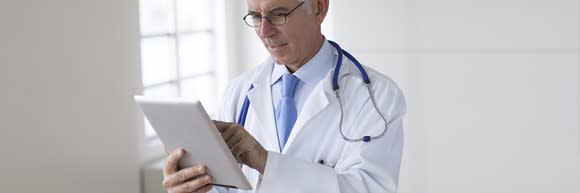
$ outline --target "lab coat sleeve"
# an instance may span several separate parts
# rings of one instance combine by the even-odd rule
[[[402,153],[403,137],[402,118],[406,110],[406,105],[401,92],[395,85],[383,85],[374,88],[378,106],[383,114],[387,116],[388,126],[384,136],[367,143],[360,142],[348,143],[343,151],[345,152],[337,162],[335,168],[273,152],[269,152],[262,182],[259,188],[259,192],[267,193],[276,192],[288,192],[347,193],[356,192],[361,193],[366,192],[397,193],[397,187]],[[384,121],[368,117],[369,108],[374,108],[369,101],[354,120],[359,128],[384,127]]]

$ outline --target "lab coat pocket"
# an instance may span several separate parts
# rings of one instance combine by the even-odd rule
[[[317,163],[331,168],[335,168],[337,161],[333,159],[319,159],[317,162]]]

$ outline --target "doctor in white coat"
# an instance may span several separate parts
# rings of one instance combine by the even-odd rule
[[[321,33],[320,28],[328,10],[328,0],[248,0],[248,14],[243,18],[249,26],[253,27],[272,57],[262,64],[240,76],[228,88],[215,123],[237,160],[244,165],[242,169],[252,186],[252,190],[246,191],[213,187],[205,165],[177,170],[177,164],[185,152],[178,150],[169,154],[164,172],[163,186],[171,193],[188,192],[210,192],[311,193],[360,193],[364,192],[393,193],[397,190],[403,143],[403,132],[402,119],[406,111],[405,100],[400,90],[391,79],[365,66],[370,82],[369,91],[361,73],[350,58],[344,57],[339,68],[335,69],[342,51],[330,43]],[[335,91],[332,80],[336,76],[340,90]],[[243,110],[246,101],[249,105]]]

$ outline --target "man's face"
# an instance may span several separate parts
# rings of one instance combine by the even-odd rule
[[[312,45],[316,46],[313,42],[316,36],[320,36],[319,27],[316,23],[316,17],[312,14],[307,14],[304,4],[303,4],[286,17],[286,23],[279,26],[272,25],[267,19],[263,19],[260,27],[255,28],[255,32],[261,38],[262,42],[276,63],[289,65],[304,62],[307,58],[311,57]],[[286,14],[301,3],[297,0],[247,0],[249,13],[260,15],[263,17],[278,13]]]

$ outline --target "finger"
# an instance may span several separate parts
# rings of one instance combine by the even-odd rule
[[[226,145],[227,143],[228,148],[232,149],[232,147],[236,144],[240,143],[242,141],[242,137],[238,135],[235,134],[230,137],[230,138],[226,140]]]
[[[177,167],[180,159],[183,157],[184,153],[185,153],[183,149],[179,148],[178,149],[171,153],[167,158],[166,165],[164,168],[163,172],[164,176],[166,175],[170,175],[176,172],[177,172]]]
[[[229,128],[231,123],[229,123],[225,122],[214,120],[213,121],[217,128],[220,132],[221,133],[222,133],[228,128]]]
[[[201,176],[207,172],[207,168],[202,165],[198,165],[200,166],[191,167],[184,169],[183,169],[167,178],[168,179],[163,182],[164,187],[172,187],[183,183],[197,176]]]
[[[168,149],[164,146],[164,150],[166,154],[167,157],[169,154],[170,154]]]
[[[220,132],[221,134],[223,131],[224,130],[230,125],[227,125],[227,123],[221,121],[213,120],[213,124],[215,124],[215,126]]]
[[[169,192],[197,192],[201,190],[201,188],[205,186],[210,184],[213,180],[211,176],[207,175],[203,175],[203,176],[196,177],[196,178],[181,184],[174,187],[169,188]]]
[[[249,150],[245,148],[243,143],[241,140],[240,142],[233,145],[231,149],[231,151],[233,155],[238,161],[243,162],[245,161],[241,155]]]
[[[239,135],[241,134],[237,134],[240,132],[241,128],[231,128],[227,129],[223,134],[222,132],[222,137],[226,142],[231,141],[234,136]]]

